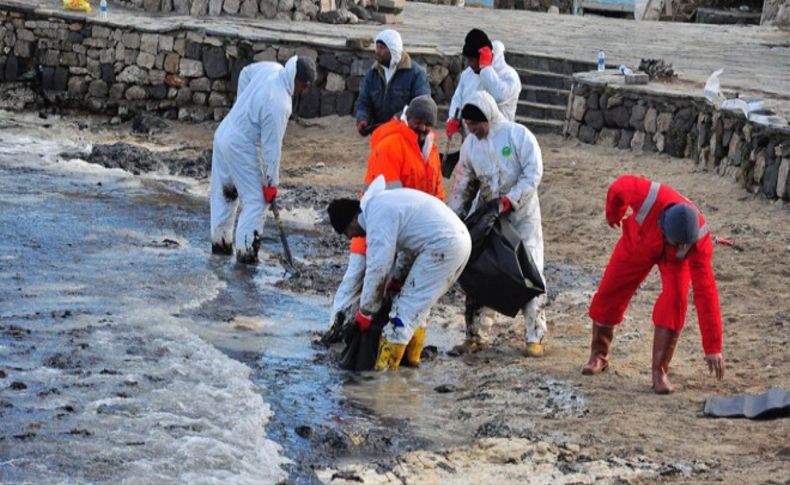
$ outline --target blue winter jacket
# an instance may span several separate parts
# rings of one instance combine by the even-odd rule
[[[401,111],[415,97],[432,93],[424,68],[415,62],[411,61],[410,56],[404,52],[397,69],[388,86],[385,80],[384,68],[377,62],[368,70],[360,89],[360,93],[356,103],[356,121],[369,120],[371,127],[386,122]]]

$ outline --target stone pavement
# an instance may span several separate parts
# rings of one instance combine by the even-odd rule
[[[599,17],[580,17],[513,10],[489,10],[446,6],[410,2],[405,11],[404,24],[394,26],[383,26],[372,24],[341,25],[228,17],[194,18],[179,16],[155,16],[137,11],[127,11],[111,6],[108,23],[132,23],[145,30],[157,31],[184,28],[201,28],[216,34],[237,35],[262,41],[295,42],[328,46],[344,46],[346,37],[374,35],[383,28],[395,28],[402,33],[407,50],[441,54],[459,54],[466,32],[473,27],[483,28],[491,38],[503,41],[510,52],[537,54],[594,62],[599,49],[605,49],[608,64],[626,64],[635,68],[641,58],[662,58],[672,63],[684,79],[702,82],[716,69],[725,68],[721,83],[726,88],[788,102],[790,98],[790,33],[766,26],[733,26],[658,22],[640,22]],[[1,5],[23,5],[40,10],[50,8],[60,17],[64,13],[61,0],[0,0]],[[90,16],[98,21],[97,7]],[[70,14],[80,18],[84,14]]]

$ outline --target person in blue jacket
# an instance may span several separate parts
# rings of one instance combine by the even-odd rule
[[[375,56],[377,61],[368,71],[360,88],[360,93],[356,103],[356,115],[357,129],[361,136],[367,136],[378,126],[388,121],[402,110],[413,99],[422,95],[430,95],[431,91],[425,69],[411,59],[408,53],[404,52],[401,36],[397,31],[386,28],[375,37],[376,45]]]

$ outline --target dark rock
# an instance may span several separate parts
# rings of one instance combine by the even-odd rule
[[[583,125],[579,128],[579,132],[578,136],[579,140],[585,143],[590,144],[594,144],[596,137],[596,130],[592,129],[589,125]]]
[[[345,66],[339,62],[336,56],[332,54],[321,54],[318,58],[318,66],[322,67],[327,70],[333,72],[342,74]]]
[[[647,108],[643,105],[637,105],[632,108],[631,115],[629,121],[629,125],[636,130],[644,130],[644,120],[647,110]]]
[[[54,90],[54,79],[55,67],[44,66],[41,72],[42,82],[42,87],[45,91],[49,91]]]
[[[241,72],[243,68],[252,63],[252,58],[240,58],[234,61],[233,60],[230,75],[230,83],[228,89],[233,93],[237,92],[238,86],[238,80]]]
[[[5,81],[17,81],[19,74],[19,65],[16,56],[10,55],[6,60],[4,73],[4,77]]]
[[[56,67],[55,69],[53,83],[53,90],[58,91],[66,91],[68,82],[68,70],[63,67]]]
[[[630,118],[628,110],[625,106],[619,105],[611,109],[606,110],[604,116],[607,126],[623,128],[629,127],[629,122]]]
[[[510,437],[513,433],[509,426],[504,422],[502,418],[496,418],[479,426],[475,433],[475,436],[480,438],[487,437]]]
[[[80,44],[83,42],[84,38],[83,34],[79,32],[71,32],[71,30],[68,34],[67,38],[67,42],[69,42],[73,44]]]
[[[591,92],[587,99],[586,105],[588,109],[595,110],[599,109],[599,93],[595,92]]]
[[[623,149],[630,149],[631,142],[635,132],[634,130],[626,129],[620,131],[621,133],[618,145],[618,148]]]
[[[158,84],[160,85],[153,86],[149,88],[149,93],[151,97],[158,100],[162,100],[167,98],[168,91],[168,87],[164,84]]]
[[[343,116],[352,114],[354,105],[355,97],[354,93],[348,91],[344,91],[338,95],[336,105],[336,110],[338,115]]]
[[[298,115],[304,118],[313,118],[319,116],[321,107],[321,92],[317,89],[311,89],[299,96],[298,105]]]
[[[592,129],[596,131],[601,129],[604,125],[604,118],[600,110],[588,110],[584,117],[585,126],[587,126]]]
[[[438,357],[438,348],[434,345],[428,345],[423,348],[421,354],[421,362],[430,362],[435,361]]]
[[[100,65],[100,72],[101,80],[108,84],[108,85],[112,85],[115,81],[115,77],[114,68],[113,64],[109,63],[105,63]]]
[[[654,135],[648,133],[645,137],[642,149],[645,151],[653,152],[657,152],[658,148],[656,143],[653,139]]]
[[[302,426],[297,426],[295,429],[296,434],[303,438],[308,439],[309,439],[312,434],[312,428],[309,426],[304,425]]]
[[[450,73],[454,77],[458,75],[463,71],[464,67],[460,56],[453,56],[448,66]]]
[[[774,160],[766,163],[765,171],[763,177],[761,191],[764,195],[770,198],[776,198],[777,194],[776,192],[779,175],[779,164],[778,160]],[[768,153],[773,152],[771,149]]]
[[[434,391],[441,394],[447,393],[451,393],[457,391],[457,387],[451,384],[443,384],[434,388]]]
[[[324,91],[321,96],[320,109],[320,116],[326,116],[336,114],[336,105],[337,93]]]
[[[347,89],[352,92],[356,93],[359,92],[361,84],[364,78],[363,76],[351,76],[347,78]]]
[[[207,77],[211,79],[215,79],[222,78],[228,75],[228,62],[226,57],[224,48],[216,46],[206,47],[203,51],[202,60],[204,69]]]
[[[202,56],[202,51],[201,44],[195,42],[187,41],[184,57],[189,59],[200,60]]]
[[[352,13],[357,16],[359,20],[366,21],[371,20],[371,13],[366,9],[358,5],[354,4],[348,7],[348,10]]]
[[[27,389],[27,385],[22,382],[18,381],[15,381],[10,384],[9,389],[16,391],[24,390]]]
[[[136,116],[132,121],[132,130],[134,133],[145,134],[157,133],[166,128],[167,128],[167,123],[157,117],[144,113],[143,113]]]

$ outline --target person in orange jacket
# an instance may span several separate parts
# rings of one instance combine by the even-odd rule
[[[384,176],[387,189],[408,188],[419,190],[444,200],[446,195],[442,183],[441,166],[435,134],[432,130],[437,120],[437,106],[430,96],[424,95],[413,99],[400,118],[394,118],[376,129],[371,136],[371,150],[364,182],[366,188],[379,174]],[[332,330],[342,323],[336,323],[353,318],[359,301],[365,269],[366,241],[362,236],[351,240],[351,253],[347,270],[335,295],[330,320],[330,329],[327,334],[340,335]],[[390,279],[389,290],[398,291],[410,268],[412,255],[400,253]],[[415,333],[415,337],[420,339],[420,350],[424,332],[424,326]],[[416,365],[420,359],[417,353],[417,362],[412,358],[411,363]]]
[[[725,366],[722,350],[723,335],[718,293],[711,262],[713,254],[713,242],[702,215],[691,201],[670,187],[636,175],[622,175],[608,189],[606,208],[606,220],[613,229],[622,226],[623,233],[615,248],[589,310],[589,315],[593,322],[590,360],[581,368],[584,375],[598,374],[607,368],[609,350],[616,325],[622,322],[627,305],[641,283],[656,264],[661,275],[662,289],[653,309],[654,334],[652,364],[653,389],[658,394],[667,394],[673,391],[668,375],[669,365],[686,317],[688,288],[692,285],[706,363],[710,371],[719,380],[723,379]],[[633,212],[625,218],[628,208]]]

